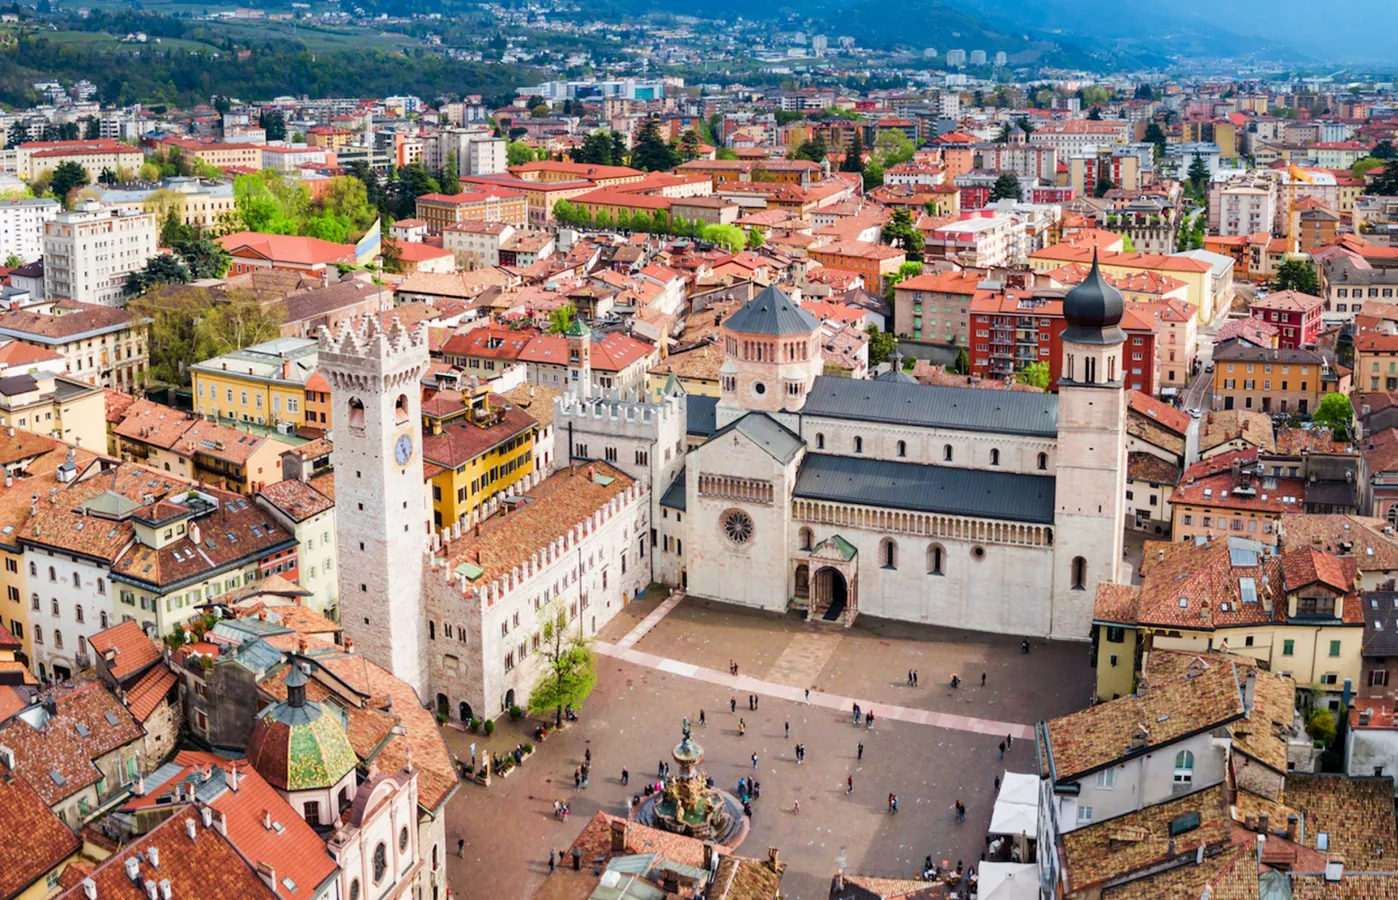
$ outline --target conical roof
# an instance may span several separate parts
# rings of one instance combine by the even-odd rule
[[[723,327],[730,331],[748,334],[779,336],[815,333],[820,327],[820,322],[808,311],[802,308],[783,292],[774,286],[768,286],[723,323]]]
[[[1125,342],[1125,333],[1118,327],[1124,313],[1124,301],[1122,293],[1104,279],[1099,267],[1096,251],[1094,250],[1092,266],[1086,278],[1065,295],[1063,310],[1067,326],[1062,335],[1062,340],[1082,344],[1112,344]]]

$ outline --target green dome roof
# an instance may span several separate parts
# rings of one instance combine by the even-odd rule
[[[359,762],[338,716],[321,704],[305,698],[305,676],[297,667],[287,676],[288,700],[272,705],[260,716],[250,736],[247,752],[248,761],[273,786],[285,791],[324,789],[335,785]]]

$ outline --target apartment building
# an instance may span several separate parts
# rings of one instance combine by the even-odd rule
[[[0,311],[0,335],[57,353],[64,358],[68,378],[97,386],[128,392],[142,384],[148,365],[148,320],[142,319],[124,309],[59,299],[15,309]]]
[[[308,392],[320,393],[311,382],[317,367],[318,347],[315,339],[284,337],[202,361],[190,367],[193,385],[195,411],[202,415],[259,424],[271,424],[294,430],[308,425],[322,430],[329,429],[331,422],[309,420],[308,407],[320,399],[308,397]]]
[[[919,275],[901,282],[894,289],[894,330],[896,334],[916,340],[966,347],[968,343],[969,306],[982,277],[974,272],[951,271],[941,273]]]
[[[434,193],[418,196],[416,203],[416,217],[426,223],[429,235],[440,235],[449,226],[469,221],[502,222],[521,227],[529,223],[529,211],[527,199],[523,193],[490,186],[481,186],[477,189],[465,190],[453,195]]]
[[[1278,347],[1285,349],[1294,349],[1315,344],[1319,334],[1323,309],[1325,302],[1323,298],[1292,290],[1276,292],[1254,299],[1249,308],[1250,317],[1268,322],[1278,328]]]
[[[1212,391],[1216,408],[1307,414],[1314,411],[1325,391],[1323,376],[1326,370],[1325,359],[1314,351],[1294,348],[1278,349],[1258,347],[1239,340],[1217,344],[1213,355],[1214,369]]]
[[[40,258],[43,254],[42,242],[46,224],[54,220],[61,209],[61,205],[52,198],[0,201],[0,261],[16,255],[22,262],[31,262]]]
[[[82,165],[93,182],[105,169],[115,173],[125,170],[131,173],[143,163],[143,155],[137,148],[112,140],[100,139],[73,141],[42,141],[22,143],[15,148],[16,174],[27,181],[33,181],[43,174],[52,171],[65,162],[74,162]]]
[[[46,223],[43,241],[45,296],[49,298],[68,298],[80,303],[120,307],[126,300],[125,286],[129,274],[144,267],[157,253],[157,224],[153,214],[107,209],[92,201],[86,201],[76,210],[59,212],[52,221]]]
[[[151,211],[152,197],[159,191],[177,193],[176,207],[180,218],[185,225],[205,232],[219,228],[236,212],[232,182],[212,184],[196,178],[177,177],[164,180],[157,186],[147,189],[99,189],[99,201],[106,207],[132,213]]]

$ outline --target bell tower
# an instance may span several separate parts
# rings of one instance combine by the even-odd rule
[[[339,615],[344,632],[365,656],[422,692],[425,687],[425,627],[422,606],[422,562],[428,519],[421,453],[420,377],[429,365],[425,325],[409,331],[395,319],[386,331],[375,316],[367,316],[333,336],[323,327],[319,334],[318,370],[331,385],[333,440],[332,460],[336,479]]]
[[[591,396],[592,378],[590,358],[591,330],[579,317],[575,317],[564,333],[567,345],[569,386],[579,398],[586,399]]]
[[[1095,254],[1089,276],[1065,296],[1062,373],[1058,386],[1058,414],[1054,567],[1051,636],[1069,639],[1088,639],[1098,583],[1118,580],[1122,560],[1126,477],[1126,395],[1123,384],[1125,334],[1119,326],[1125,308],[1121,293],[1103,278]]]

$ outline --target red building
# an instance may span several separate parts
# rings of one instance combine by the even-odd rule
[[[1062,309],[1065,290],[1000,288],[977,290],[969,308],[970,324],[968,353],[971,375],[1006,380],[1033,363],[1044,362],[1049,365],[1050,389],[1055,389],[1061,374],[1062,347],[1061,336],[1066,326]],[[1127,336],[1123,366],[1125,388],[1154,395],[1158,389],[1156,366],[1156,345],[1158,326],[1151,316],[1127,308],[1119,324]]]
[[[1321,313],[1324,302],[1323,298],[1290,290],[1270,294],[1254,300],[1249,309],[1251,317],[1276,325],[1279,332],[1278,347],[1282,349],[1295,349],[1313,345],[1317,339],[1321,324]]]

